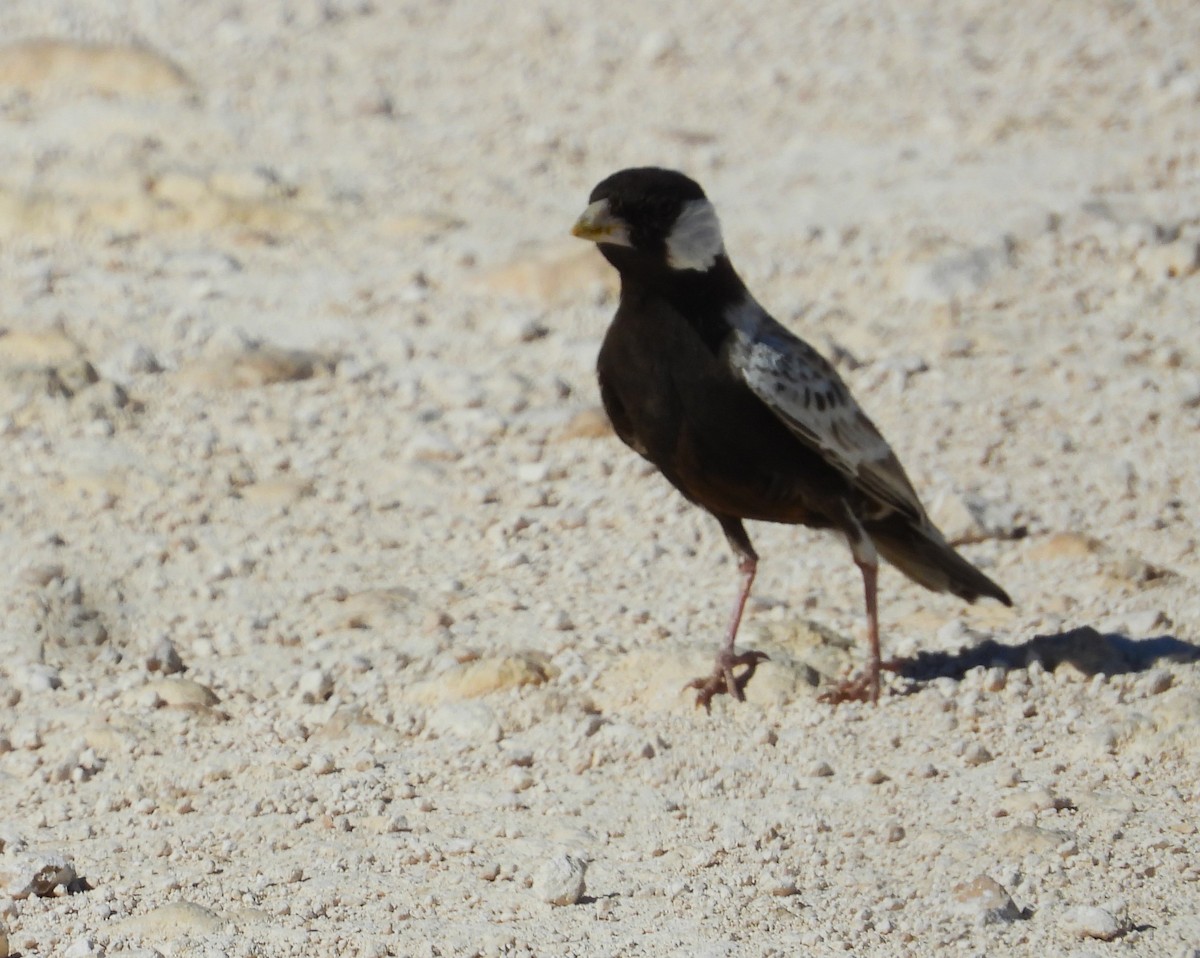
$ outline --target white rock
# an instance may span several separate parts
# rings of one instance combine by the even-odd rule
[[[984,924],[1012,921],[1020,917],[1020,913],[1005,888],[989,876],[981,875],[971,881],[958,885],[953,889],[954,910],[961,914],[972,917]]]
[[[332,757],[324,753],[315,753],[309,761],[309,768],[315,775],[324,775],[333,773],[337,767]]]
[[[165,636],[161,636],[155,643],[146,660],[145,665],[148,672],[158,672],[164,675],[176,674],[184,671],[184,665],[172,641]]]
[[[333,693],[334,687],[333,679],[326,671],[319,669],[314,669],[304,673],[301,677],[298,684],[298,692],[302,701],[307,704],[317,704],[327,701]]]
[[[464,740],[474,742],[498,742],[504,734],[493,710],[482,702],[467,701],[447,704],[435,709],[429,714],[426,724],[428,729],[438,735],[452,735]]]
[[[56,886],[69,884],[77,878],[73,863],[60,852],[24,852],[0,859],[0,894],[16,899],[25,899],[31,896],[44,897],[51,894]]]
[[[1074,906],[1063,913],[1061,920],[1062,927],[1072,934],[1082,938],[1090,938],[1106,941],[1114,940],[1121,933],[1121,925],[1110,911],[1097,906]]]
[[[986,747],[979,743],[972,743],[965,751],[963,755],[963,762],[969,766],[976,766],[988,763],[993,760],[993,756]]]
[[[27,691],[34,693],[40,693],[55,690],[61,688],[62,683],[59,671],[54,667],[38,663],[30,664],[19,670],[15,676],[21,686]]]
[[[81,936],[73,941],[71,945],[63,952],[64,958],[103,958],[106,950],[95,944],[88,936]]]
[[[586,862],[577,857],[561,853],[545,862],[538,871],[533,884],[534,891],[543,900],[553,905],[562,906],[576,904],[583,896],[585,889]]]

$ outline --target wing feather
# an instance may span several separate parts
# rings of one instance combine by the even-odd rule
[[[728,356],[731,366],[756,396],[803,442],[814,449],[867,496],[923,525],[928,521],[915,490],[890,446],[860,407],[832,366],[814,349],[767,314],[758,303],[750,299],[729,316],[733,330]]]

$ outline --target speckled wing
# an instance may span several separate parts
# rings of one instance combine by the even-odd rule
[[[728,316],[733,330],[728,353],[729,362],[756,396],[774,412],[801,441],[820,452],[825,459],[871,499],[919,524],[928,524],[925,512],[905,472],[883,436],[858,405],[832,366],[815,350],[767,314],[756,302],[748,301]]]

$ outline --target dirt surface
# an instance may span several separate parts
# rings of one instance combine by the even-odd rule
[[[20,956],[387,956],[1200,956],[1198,468],[1200,441],[1200,4],[1171,1],[580,4],[3,0],[0,20],[0,546],[0,947]],[[620,167],[653,163],[683,169],[702,181],[722,215],[729,252],[760,302],[830,356],[893,445],[938,522],[1018,603],[1013,610],[928,594],[889,570],[880,577],[885,653],[900,659],[879,707],[821,705],[819,689],[863,661],[862,587],[844,542],[796,528],[753,526],[762,562],[742,641],[769,654],[744,704],[696,711],[683,683],[707,669],[738,579],[720,530],[614,439],[598,409],[594,357],[614,305],[613,276],[593,250],[566,235],[595,181]]]

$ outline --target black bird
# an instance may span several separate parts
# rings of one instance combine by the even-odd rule
[[[740,701],[763,652],[735,652],[735,640],[758,560],[742,522],[747,519],[830,529],[843,535],[863,576],[870,650],[865,672],[829,696],[830,701],[879,699],[881,662],[876,597],[878,553],[928,590],[953,593],[969,603],[984,595],[1011,606],[1007,592],[958,554],[931,521],[896,456],[828,361],[770,316],[750,294],[727,257],[717,214],[698,183],[678,172],[653,167],[620,170],[597,184],[572,234],[594,242],[621,276],[620,302],[599,354],[598,377],[603,404],[619,438],[658,468],[676,490],[715,516],[736,555],[742,583],[712,675],[689,684],[698,689],[697,704],[708,708],[712,696],[726,692]]]

